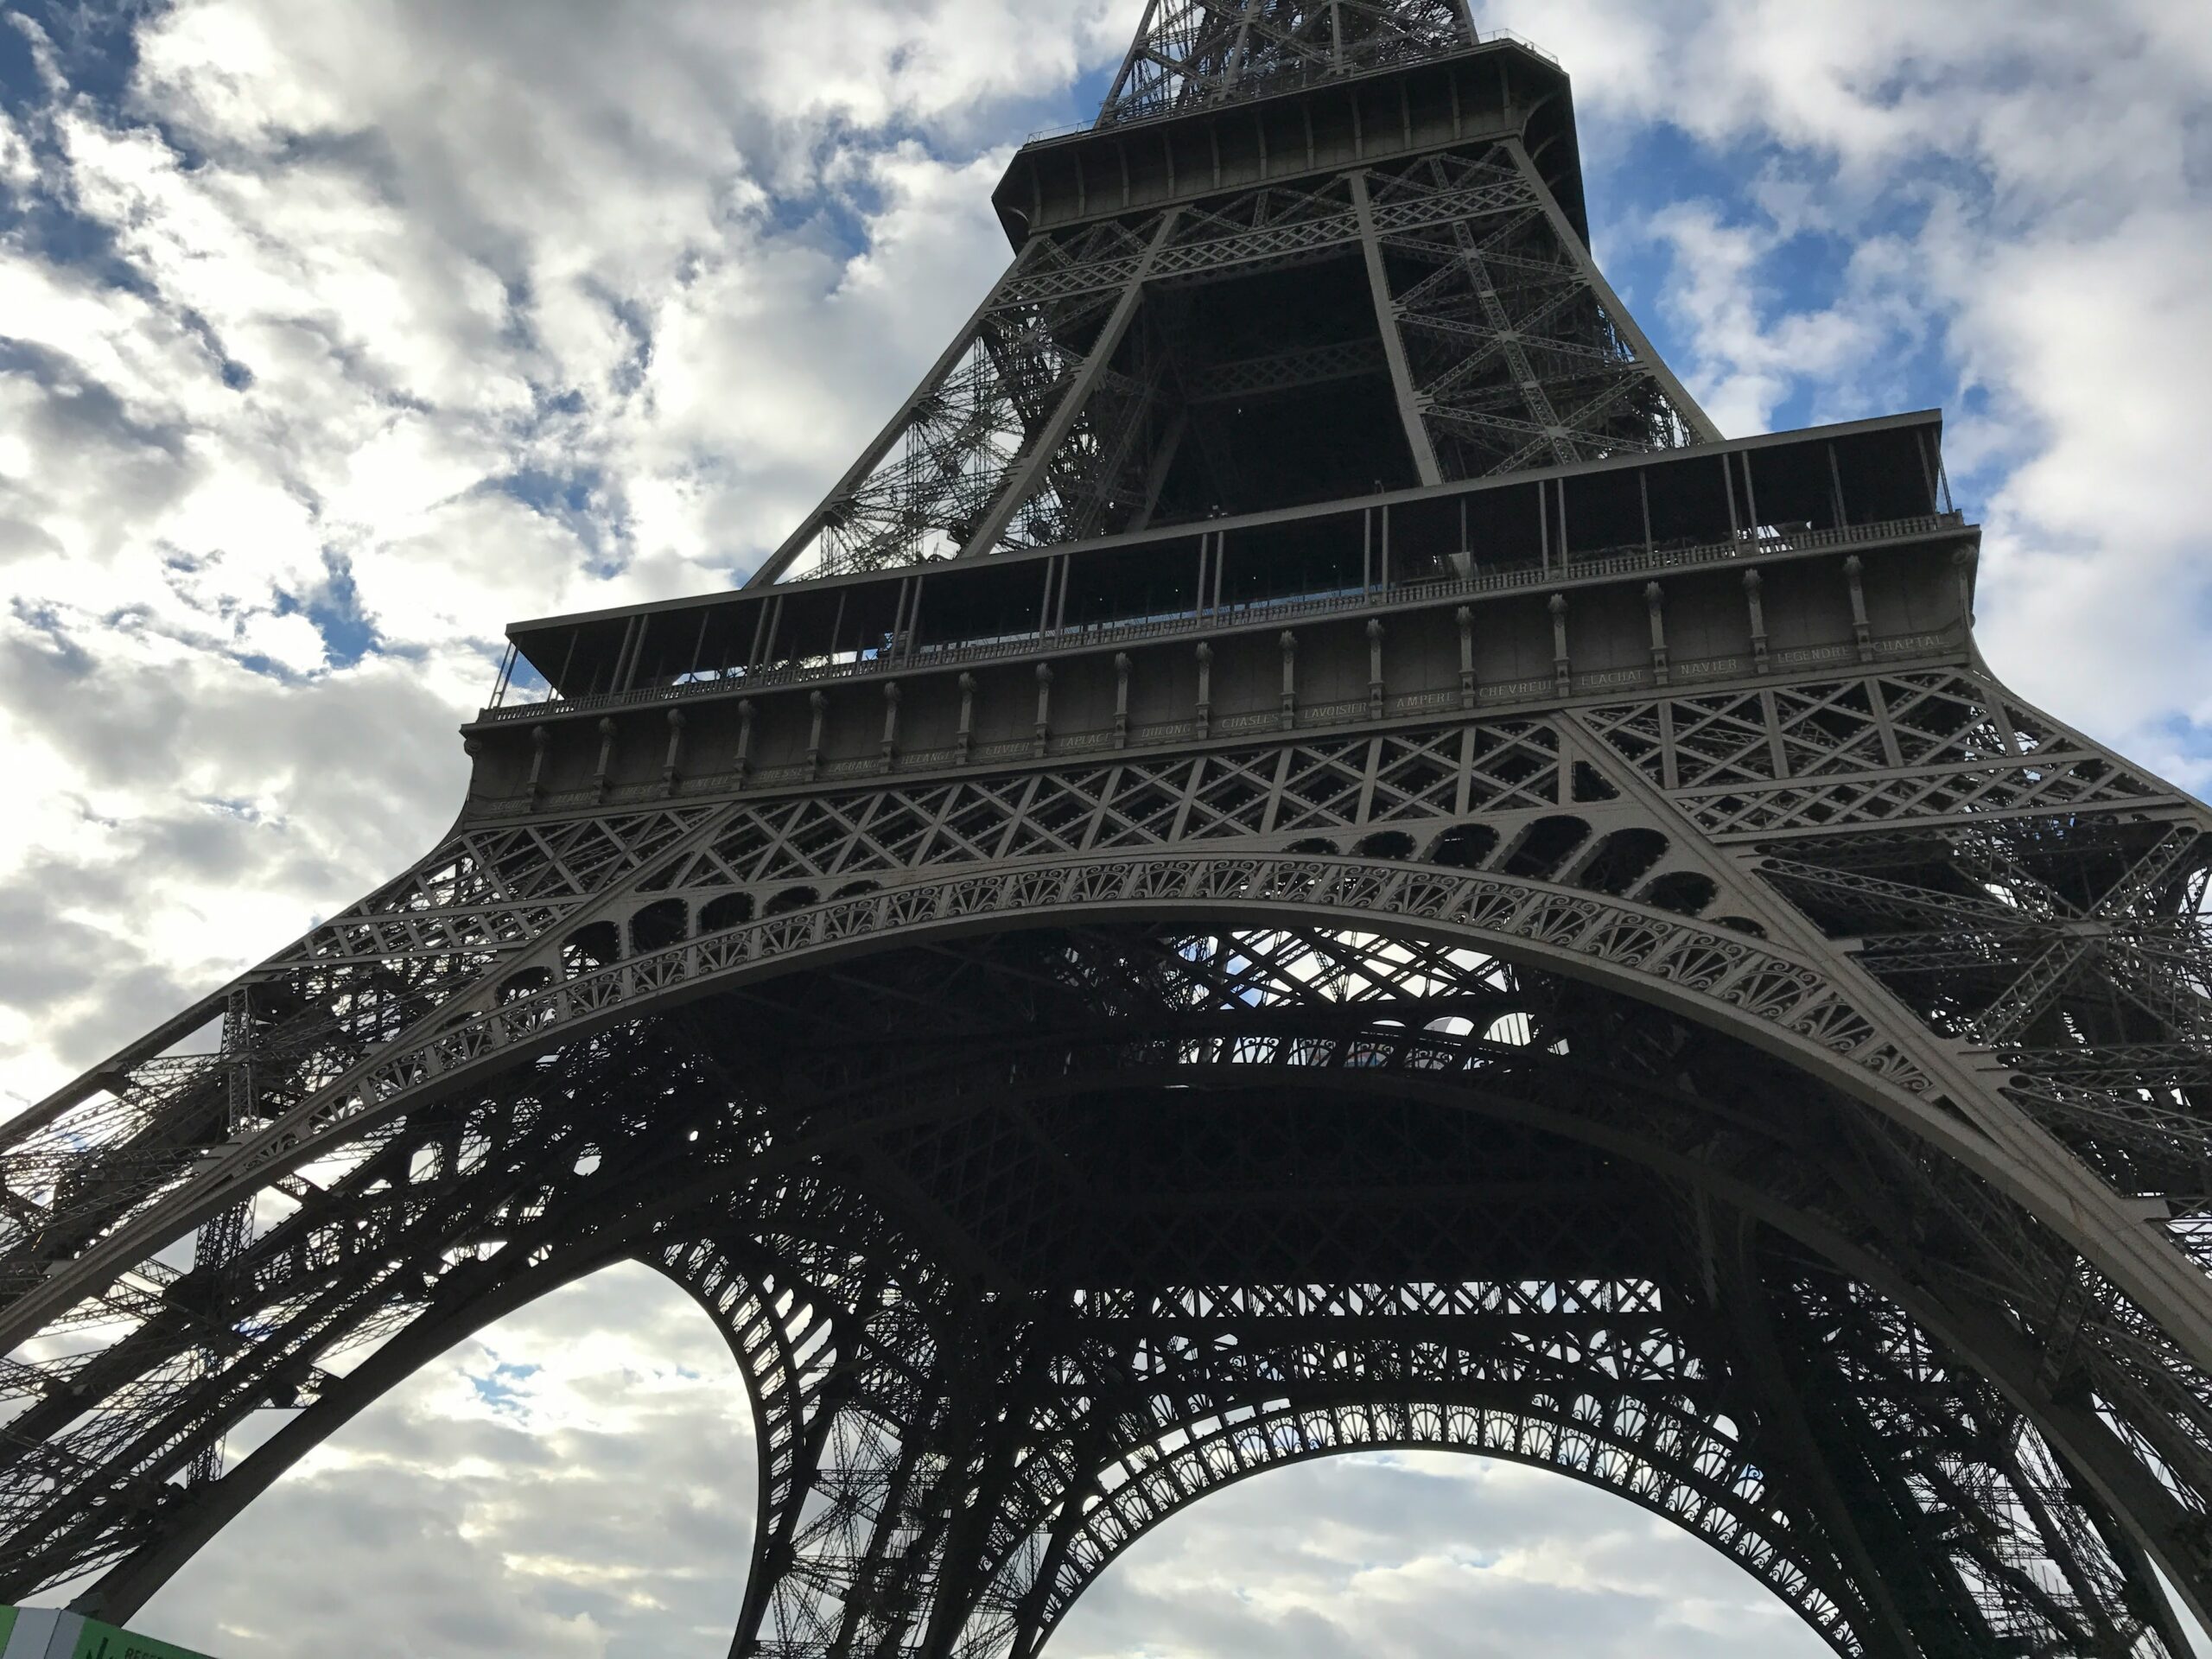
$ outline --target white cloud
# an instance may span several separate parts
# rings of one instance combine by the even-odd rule
[[[14,121],[3,111],[0,111],[0,184],[26,190],[37,182],[38,168],[29,142]]]
[[[149,1603],[135,1626],[234,1659],[289,1659],[340,1649],[365,1659],[486,1659],[524,1650],[609,1659],[725,1645],[741,1593],[757,1474],[742,1385],[712,1323],[676,1288],[645,1268],[626,1266],[560,1292],[451,1350],[309,1455]],[[1827,1648],[1758,1584],[1704,1544],[1626,1502],[1549,1472],[1461,1456],[1421,1452],[1342,1458],[1273,1472],[1209,1498],[1139,1541],[1078,1602],[1051,1646],[1068,1659],[1173,1651],[1202,1659],[1355,1651],[1389,1659],[1445,1653],[1506,1659],[1555,1648],[1564,1630],[1591,1659],[1728,1655],[1812,1659]]]
[[[312,30],[258,0],[200,0],[148,15],[131,96],[119,110],[66,92],[62,54],[47,54],[58,94],[40,114],[54,204],[106,239],[104,262],[56,259],[22,237],[0,244],[0,552],[16,610],[0,623],[21,686],[67,684],[67,707],[23,700],[0,712],[41,802],[0,828],[0,881],[74,896],[54,918],[83,932],[84,989],[52,986],[0,1025],[0,1096],[33,1097],[199,983],[217,982],[426,849],[458,791],[453,726],[483,694],[508,620],[716,587],[778,541],[1005,261],[987,200],[1010,127],[1049,113],[1078,63],[1128,26],[1128,5],[912,7],[880,0],[739,9],[694,0],[628,8],[615,28],[595,6],[537,6],[525,29],[475,9],[418,3],[328,7]],[[195,841],[225,849],[219,879],[152,860],[111,878],[183,802],[251,803],[251,814],[187,805]],[[374,837],[323,820],[316,798],[377,797]],[[31,165],[29,143],[10,124],[0,149],[11,181]],[[408,658],[333,648],[315,619]],[[168,740],[119,739],[105,711],[120,708]],[[880,128],[929,124],[930,145]],[[251,903],[222,893],[254,868]]]
[[[328,1651],[371,1659],[486,1659],[523,1652],[586,1659],[726,1648],[741,1596],[754,1510],[755,1471],[745,1392],[724,1341],[702,1311],[657,1273],[631,1265],[557,1293],[436,1359],[304,1459],[150,1603],[135,1625],[231,1659],[293,1659]]]
[[[1088,1659],[1169,1651],[1209,1659],[1264,1653],[1321,1656],[1352,1652],[1392,1659],[1449,1653],[1487,1659],[1567,1650],[1591,1656],[1755,1655],[1813,1659],[1827,1647],[1760,1585],[1700,1541],[1625,1502],[1552,1473],[1461,1456],[1432,1453],[1338,1457],[1265,1474],[1207,1498],[1140,1541],[1078,1601],[1051,1645],[1062,1659]]]
[[[1562,0],[1534,13],[1508,3],[1488,8],[1496,21],[1529,29],[1575,73],[1587,156],[1606,156],[1631,200],[1667,181],[1639,175],[1637,133],[1662,123],[1759,169],[1749,189],[1659,200],[1626,229],[1666,248],[1672,271],[1651,310],[1688,341],[1681,366],[1725,430],[1762,430],[1798,394],[1815,420],[1890,412],[1902,400],[1907,365],[1930,352],[1954,384],[1948,453],[1953,477],[1989,529],[1980,598],[1986,651],[2022,693],[2200,791],[2212,782],[2212,733],[2178,744],[2175,721],[2212,722],[2200,666],[2212,620],[2212,532],[2203,509],[2191,409],[2212,364],[2212,71],[2201,9],[2177,3],[2019,7],[1990,0],[1935,8],[1892,0],[1848,7]],[[1825,277],[1833,296],[1803,297],[1808,264]]]

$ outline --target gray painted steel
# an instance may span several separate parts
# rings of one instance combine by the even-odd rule
[[[1974,645],[1976,531],[1949,504],[1932,413],[1723,442],[1588,262],[1565,76],[1527,48],[1476,40],[1456,3],[1157,0],[1094,130],[1027,147],[998,194],[1015,264],[881,437],[744,592],[518,625],[458,823],[416,868],[5,1128],[0,1271],[13,1414],[0,1450],[0,1592],[105,1570],[79,1605],[124,1618],[306,1449],[468,1331],[611,1262],[644,1260],[692,1293],[728,1333],[760,1425],[760,1531],[734,1653],[1028,1656],[1128,1542],[1211,1489],[1283,1462],[1373,1446],[1461,1448],[1563,1471],[1666,1515],[1745,1566],[1847,1655],[2183,1654],[2158,1569],[2201,1618],[2212,1597],[2212,1306],[2201,1222],[2212,1195],[2212,838],[2204,807],[2006,691]],[[288,1421],[235,1463],[224,1436],[265,1410]]]

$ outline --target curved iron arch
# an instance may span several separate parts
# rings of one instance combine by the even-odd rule
[[[823,1303],[821,1290],[755,1239],[715,1234],[662,1240],[648,1231],[595,1237],[586,1249],[551,1249],[446,1306],[427,1307],[223,1476],[156,1541],[114,1564],[73,1604],[84,1610],[127,1617],[302,1458],[453,1345],[555,1294],[615,1267],[632,1263],[652,1270],[684,1293],[713,1324],[729,1349],[752,1410],[758,1458],[755,1554],[788,1535],[796,1520],[808,1467],[806,1436],[822,1403],[835,1395],[836,1350],[831,1328],[836,1317]],[[747,1599],[766,1593],[767,1584],[756,1570],[747,1574]],[[757,1618],[750,1599],[740,1612],[741,1623]]]
[[[2033,1431],[2091,1470],[2090,1483],[2117,1507],[2145,1518],[2161,1535],[2160,1554],[2185,1551],[2194,1524],[2167,1494],[2149,1490],[2126,1450],[2101,1426],[2035,1389],[2036,1357],[1990,1321],[1866,1254],[1864,1247],[1803,1215],[1793,1215],[1745,1175],[1701,1163],[1661,1142],[1482,1088],[1480,1078],[1421,1068],[1389,1075],[1389,1087],[1441,1103],[1538,1122],[1548,1132],[1589,1141],[1664,1171],[1691,1185],[1710,1185],[1716,1197],[1804,1242],[1838,1267],[1902,1304],[1926,1329],[1939,1332],[1954,1352],[1983,1369],[2035,1424]],[[1266,1061],[1245,1065],[1218,1057],[1185,1064],[1183,1071],[1243,1070],[1248,1086],[1364,1092],[1377,1081],[1376,1074],[1317,1065],[1286,1066]],[[1025,1102],[1084,1092],[1103,1077],[1142,1088],[1171,1083],[1178,1067],[1169,1065],[1130,1070],[1125,1062],[1101,1058],[1099,1071],[1088,1076],[1052,1073],[1013,1093]],[[1349,1027],[1331,1039],[1344,1046],[1360,1046],[1372,1033],[1363,1027]],[[1386,1001],[1370,1005],[1375,1012],[1390,1011]],[[1640,1078],[1628,1086],[1656,1087]]]
[[[1843,1591],[1759,1528],[1722,1491],[1693,1519],[1666,1500],[1672,1495],[1704,1496],[1705,1485],[1679,1478],[1671,1491],[1655,1492],[1635,1474],[1669,1472],[1641,1449],[1567,1414],[1511,1410],[1434,1398],[1351,1414],[1293,1404],[1217,1428],[1208,1440],[1180,1447],[1156,1465],[1158,1484],[1134,1480],[1121,1491],[1131,1498],[1093,1510],[1076,1535],[1092,1549],[1045,1586],[1049,1592],[1033,1623],[1016,1630],[1007,1659],[1034,1659],[1086,1590],[1142,1537],[1205,1497],[1247,1479],[1324,1458],[1395,1451],[1435,1451],[1486,1457],[1554,1473],[1629,1502],[1675,1526],[1728,1560],[1780,1600],[1840,1655],[1856,1656],[1866,1651],[1856,1622],[1866,1615],[1838,1599]],[[1235,1465],[1225,1474],[1205,1465],[1210,1445],[1228,1452]],[[1616,1478],[1597,1471],[1600,1453],[1611,1453],[1625,1465]],[[1710,1515],[1738,1522],[1726,1529],[1698,1524]],[[1109,1536],[1104,1516],[1123,1529]],[[1591,1458],[1586,1465],[1569,1461],[1578,1452]],[[1155,1501],[1161,1485],[1171,1490],[1165,1501]]]
[[[2212,1286],[2165,1236],[2156,1236],[2102,1184],[2079,1179],[2050,1138],[1955,1061],[1934,1078],[1821,973],[1770,943],[1719,933],[1675,914],[1529,880],[1352,860],[1174,854],[1076,858],[993,874],[949,875],[760,920],[610,965],[455,1021],[427,1039],[365,1062],[121,1225],[0,1313],[0,1336],[21,1341],[45,1319],[264,1184],[372,1125],[575,1036],[726,984],[915,939],[1114,916],[1249,925],[1268,920],[1445,937],[1667,1006],[1795,1061],[1890,1116],[2019,1201],[2155,1317],[2202,1370],[2212,1371]]]
[[[1281,893],[1266,893],[1255,906],[1236,901],[1233,905],[1218,905],[1210,912],[1214,916],[1229,916],[1243,925],[1253,925],[1255,909],[1259,909],[1262,916],[1281,916],[1281,920],[1294,920],[1304,927],[1313,927],[1318,923],[1324,925],[1340,919],[1299,897],[1284,900]],[[813,931],[817,935],[803,941],[798,954],[807,960],[823,960],[809,948],[827,943],[832,949],[848,942],[838,938],[822,938],[833,930],[817,928]],[[1093,909],[1101,909],[1110,916],[1126,916],[1126,909],[1114,909],[1109,905],[1097,905],[1097,900],[1093,900]],[[628,1013],[644,1013],[653,1002],[646,1002],[642,1007],[638,1004],[628,1004]],[[1046,920],[1066,920],[1069,912],[1052,912]],[[913,938],[917,933],[903,933],[896,938],[891,938],[884,943],[900,944],[900,938]],[[1280,902],[1284,907],[1279,912],[1269,912],[1268,902]],[[1314,861],[1284,861],[1311,868]],[[1188,918],[1188,912],[1178,908],[1173,916]],[[1147,893],[1138,905],[1147,905],[1154,897]],[[1509,956],[1509,951],[1500,949],[1500,956]],[[995,931],[995,929],[978,929],[978,931]],[[1075,909],[1075,913],[1084,913],[1081,909]],[[957,920],[969,920],[969,918],[957,918]],[[804,915],[800,920],[807,920]]]

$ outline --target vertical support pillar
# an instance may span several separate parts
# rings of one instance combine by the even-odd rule
[[[1279,726],[1284,731],[1293,730],[1295,722],[1297,639],[1293,631],[1283,630],[1279,636],[1281,667]]]
[[[1720,442],[1723,435],[1669,367],[1597,266],[1580,235],[1541,178],[1519,138],[1506,140],[1506,148],[1583,282],[1592,289],[1617,333],[1626,340],[1642,368],[1650,375],[1677,409],[1697,442]]]
[[[1763,605],[1763,579],[1759,571],[1755,569],[1745,571],[1742,580],[1747,604],[1751,640],[1755,671],[1764,674],[1770,666],[1770,651]]]
[[[1351,174],[1351,198],[1358,226],[1374,311],[1390,372],[1402,424],[1421,485],[1440,485],[1443,480],[1411,374],[1395,304],[1389,292],[1387,271],[1375,226],[1366,175],[1363,169]]]
[[[912,601],[906,622],[903,648],[898,652],[897,658],[900,663],[911,662],[919,643],[919,626],[926,584],[925,574],[918,573],[914,579]]]
[[[1650,658],[1655,685],[1663,688],[1669,683],[1669,654],[1664,627],[1664,594],[1660,584],[1656,582],[1648,582],[1644,589],[1650,636]]]
[[[760,603],[757,608],[753,638],[742,665],[746,676],[749,678],[764,661],[765,643],[771,615],[782,603],[782,594],[778,594]]]
[[[1053,677],[1052,667],[1048,663],[1039,662],[1034,670],[1037,690],[1034,728],[1034,753],[1042,758],[1048,751],[1051,711],[1051,693]]]
[[[609,675],[607,693],[620,693],[625,688],[625,682],[630,654],[636,635],[639,616],[633,615],[625,620],[622,636]],[[594,691],[599,690],[594,675]]]
[[[913,585],[912,575],[901,575],[896,592],[893,619],[886,652],[887,656],[895,658],[900,648],[904,639],[906,613]]]
[[[1113,733],[1115,748],[1124,748],[1128,746],[1129,726],[1128,705],[1131,660],[1126,652],[1117,652],[1114,658],[1116,683]]]
[[[1455,614],[1459,639],[1460,706],[1464,710],[1476,708],[1478,693],[1474,655],[1473,614],[1471,607],[1463,605],[1456,608]]]
[[[532,758],[526,787],[529,804],[533,809],[537,805],[542,791],[543,770],[549,736],[548,728],[540,722],[532,726],[531,731]]]
[[[1365,629],[1369,647],[1369,718],[1382,719],[1385,702],[1382,655],[1384,628],[1380,619],[1370,619]]]
[[[596,727],[601,741],[593,783],[594,802],[603,802],[606,798],[615,743],[616,724],[611,717],[602,716]]]
[[[666,720],[669,734],[662,772],[661,787],[664,797],[674,794],[680,774],[681,751],[686,718],[682,709],[671,708],[667,711]]]
[[[737,785],[741,788],[748,783],[751,768],[756,708],[750,697],[741,700],[738,705],[740,724],[734,768]]]
[[[1851,555],[1844,563],[1852,613],[1854,643],[1858,659],[1862,664],[1871,663],[1874,658],[1863,578],[1863,562],[1858,555]]]
[[[821,761],[827,698],[821,690],[809,692],[810,722],[805,757],[805,779],[810,782],[817,777]]]
[[[786,595],[778,593],[768,608],[768,615],[766,637],[761,664],[764,668],[775,660],[775,655]]]
[[[1211,646],[1204,641],[1196,646],[1195,655],[1197,668],[1197,694],[1195,702],[1195,736],[1202,741],[1210,736]]]
[[[969,759],[972,742],[976,681],[971,672],[963,671],[958,676],[957,683],[961,700],[955,747],[956,765],[966,766]]]
[[[1179,210],[1172,208],[1163,213],[1147,250],[1124,283],[1116,305],[1100,330],[1073,381],[1042,426],[1031,437],[988,510],[978,521],[957,557],[971,558],[995,551],[1016,512],[1034,495],[1045,480],[1046,470],[1092,395],[1126,335],[1138,309],[1153,262],[1168,241],[1179,219]]]
[[[702,659],[709,624],[712,613],[702,609],[700,624],[695,641],[695,647],[685,677],[687,680],[696,677]]]
[[[568,642],[563,652],[562,665],[557,680],[549,683],[546,700],[550,701],[557,696],[565,699],[574,694],[568,690],[569,672],[581,634],[581,629],[572,627],[569,632]]]
[[[1823,1523],[1853,1587],[1866,1599],[1866,1611],[1873,1627],[1859,1632],[1883,1659],[1919,1659],[1923,1650],[1891,1589],[1900,1553],[1894,1549],[1878,1563],[1864,1529],[1888,1518],[1862,1499],[1855,1503],[1839,1481],[1835,1466],[1800,1403],[1804,1396],[1803,1379],[1793,1376],[1772,1323],[1751,1241],[1751,1223],[1738,1220],[1732,1238],[1710,1252],[1709,1261],[1717,1275],[1715,1306],[1726,1315],[1745,1370],[1758,1380],[1765,1429]],[[1701,1201],[1699,1220],[1707,1221]]]
[[[899,685],[896,681],[889,681],[883,685],[884,721],[880,748],[881,769],[887,772],[893,769],[896,752],[898,721],[901,695]]]
[[[1567,633],[1567,619],[1568,602],[1564,594],[1555,593],[1549,600],[1548,607],[1552,621],[1555,691],[1561,698],[1569,696],[1572,690],[1572,674]]]

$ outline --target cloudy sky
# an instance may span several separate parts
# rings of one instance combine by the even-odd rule
[[[0,823],[0,1104],[31,1098],[413,858],[450,818],[464,776],[454,728],[488,689],[506,620],[726,586],[782,537],[970,308],[1006,257],[985,199],[1011,145],[1093,105],[1138,7],[1134,0],[0,0],[0,726],[10,793]],[[2201,410],[2212,364],[2212,46],[2203,0],[1497,0],[1482,19],[1535,38],[1573,73],[1599,257],[1662,349],[1729,433],[1943,405],[1954,488],[1987,527],[1984,643],[2018,688],[2202,791],[2212,785],[2212,503]],[[750,1502],[748,1430],[731,1371],[702,1320],[641,1272],[579,1287],[448,1357],[298,1471],[152,1605],[146,1623],[231,1656],[714,1652],[737,1604]],[[1099,1585],[1056,1644],[1074,1654],[1812,1654],[1815,1644],[1735,1570],[1616,1502],[1511,1469],[1405,1459],[1322,1465],[1249,1484],[1164,1528]]]

